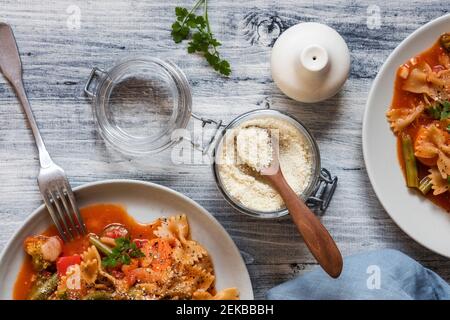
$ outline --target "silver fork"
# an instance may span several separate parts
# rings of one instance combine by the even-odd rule
[[[65,173],[64,170],[55,164],[47,151],[33,115],[23,84],[22,75],[22,66],[16,42],[11,28],[8,24],[0,23],[0,70],[13,86],[27,116],[39,152],[40,170],[37,180],[42,197],[62,239],[66,242],[86,233],[86,228],[77,206],[75,198]]]

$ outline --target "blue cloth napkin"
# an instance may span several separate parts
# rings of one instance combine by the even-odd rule
[[[426,268],[406,255],[396,250],[385,249],[356,255],[345,258],[343,271],[339,279],[332,279],[322,269],[317,268],[310,272],[297,278],[282,284],[268,291],[266,298],[276,300],[280,299],[295,300],[378,300],[382,299],[391,300],[429,300],[450,299],[450,286],[434,272]]]

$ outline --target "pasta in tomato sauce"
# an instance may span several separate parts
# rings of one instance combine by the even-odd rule
[[[122,207],[115,205],[96,205],[80,210],[90,234],[65,244],[60,240],[54,226],[41,235],[27,237],[24,246],[27,256],[15,285],[14,299],[59,300],[63,299],[84,300],[139,300],[172,299],[238,299],[239,294],[236,288],[230,288],[217,292],[215,288],[215,277],[213,265],[209,254],[203,246],[191,238],[187,215],[180,215],[159,219],[150,224],[139,224],[130,217]]]
[[[412,58],[397,69],[393,100],[387,114],[387,119],[398,138],[398,151],[400,162],[405,175],[407,186],[416,189],[432,201],[446,210],[450,212],[450,194],[449,190],[450,180],[450,33],[444,33],[433,46],[424,52]]]

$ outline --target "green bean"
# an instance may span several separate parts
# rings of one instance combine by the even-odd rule
[[[34,289],[33,290],[29,298],[31,300],[47,300],[48,297],[57,289],[58,283],[58,275],[55,273],[49,278],[41,284],[40,284]]]
[[[432,182],[430,178],[426,176],[420,181],[419,185],[419,189],[425,196],[432,188]]]
[[[407,134],[402,134],[401,138],[403,157],[405,163],[406,179],[408,187],[414,187],[419,188],[418,173],[415,156],[414,154],[413,145],[411,137]]]
[[[89,238],[90,243],[94,245],[99,251],[106,255],[108,255],[112,254],[112,249],[106,245],[102,243],[99,239],[92,235],[90,235]]]
[[[94,291],[87,294],[87,295],[83,297],[83,300],[113,300],[113,297],[111,293],[110,292],[102,291]]]

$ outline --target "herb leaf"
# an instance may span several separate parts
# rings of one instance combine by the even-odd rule
[[[176,44],[188,39],[191,34],[187,49],[188,53],[198,53],[203,55],[211,67],[218,72],[226,76],[231,75],[231,68],[229,62],[221,58],[217,48],[222,45],[213,35],[210,27],[207,10],[207,0],[198,0],[189,12],[186,8],[180,7],[175,8],[176,21],[172,25],[171,35]],[[203,4],[203,16],[193,14]]]
[[[441,116],[440,120],[444,120],[450,117],[450,102],[448,101],[443,101],[441,104],[443,108],[442,109]]]
[[[450,118],[450,102],[448,101],[441,101],[443,102],[438,102],[432,106],[427,109],[427,113],[434,119],[439,120],[444,120],[448,118]]]
[[[129,238],[119,238],[115,239],[116,247],[112,248],[112,253],[102,259],[102,263],[103,267],[108,268],[113,268],[119,265],[127,265],[131,263],[131,258],[139,258],[145,256],[143,252],[137,247],[136,243],[132,242]]]
[[[434,119],[440,119],[440,113],[441,115],[440,107],[439,103],[428,108],[427,111],[428,115]]]

